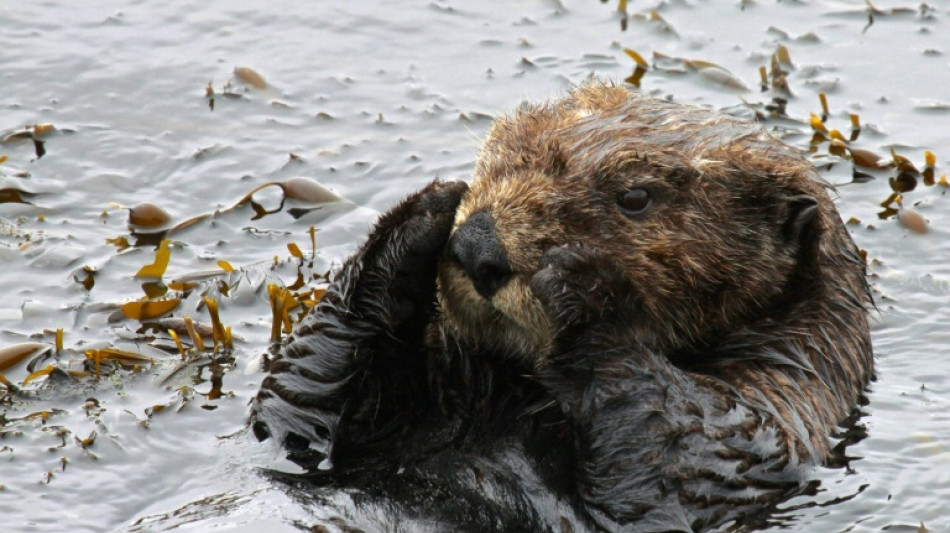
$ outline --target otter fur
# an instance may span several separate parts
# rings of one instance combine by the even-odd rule
[[[336,505],[351,526],[373,530],[490,531],[697,531],[732,522],[742,528],[804,488],[811,468],[830,459],[833,432],[855,409],[873,373],[867,314],[871,301],[862,260],[815,169],[798,153],[753,124],[709,110],[636,95],[621,87],[592,81],[559,100],[525,107],[495,122],[482,148],[471,184],[435,181],[382,216],[362,247],[342,267],[321,301],[273,362],[252,407],[251,426],[259,439],[274,438],[307,473],[282,477],[323,505]]]

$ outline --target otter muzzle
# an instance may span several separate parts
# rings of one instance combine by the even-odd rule
[[[508,281],[512,273],[507,256],[496,235],[494,219],[487,212],[481,211],[470,216],[456,231],[450,239],[448,246],[450,256],[463,267],[478,293],[486,299],[490,298]]]

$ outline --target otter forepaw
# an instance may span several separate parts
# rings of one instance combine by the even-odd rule
[[[403,246],[409,255],[418,255],[433,259],[437,252],[443,248],[446,243],[454,221],[455,213],[463,195],[469,187],[464,182],[454,181],[448,182],[434,181],[417,193],[406,200],[402,207],[407,207],[407,218],[394,233],[390,244],[398,247]],[[412,269],[415,265],[398,265]]]
[[[558,331],[594,322],[611,321],[626,315],[635,304],[635,291],[620,266],[608,256],[594,249],[576,243],[549,248],[542,257],[539,270],[533,276],[530,283],[533,293],[543,304]]]
[[[381,217],[363,248],[357,255],[363,267],[374,271],[376,279],[406,278],[424,272],[434,278],[435,263],[438,253],[445,245],[453,224],[456,209],[468,187],[464,182],[451,182],[433,181],[421,190],[410,196]]]
[[[463,182],[443,182],[437,180],[410,196],[381,217],[363,248],[351,260],[349,266],[344,266],[343,273],[356,288],[356,300],[350,307],[364,316],[378,316],[388,329],[396,329],[413,316],[418,325],[424,324],[434,304],[436,275],[438,255],[445,245],[454,222],[455,212],[468,186]]]

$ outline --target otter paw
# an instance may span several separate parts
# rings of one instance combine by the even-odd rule
[[[360,308],[363,316],[378,315],[387,328],[398,329],[412,318],[417,325],[424,324],[430,315],[434,304],[438,255],[445,246],[454,221],[456,209],[468,187],[464,182],[442,182],[437,180],[410,196],[381,217],[363,248],[343,268],[344,277],[357,285],[353,309]]]
[[[612,321],[624,318],[635,305],[636,299],[632,285],[618,264],[606,255],[594,249],[576,243],[549,248],[542,257],[539,270],[533,276],[530,283],[532,291],[545,307],[556,328],[561,331],[593,322]]]
[[[453,224],[456,210],[468,186],[463,182],[444,182],[436,180],[407,198],[380,218],[362,251],[362,263],[369,268],[377,270],[377,276],[384,279],[407,275],[411,277],[422,272],[433,276],[437,255],[445,245]]]
[[[462,197],[468,188],[467,183],[456,181],[448,182],[434,181],[407,200],[409,216],[395,234],[393,244],[402,245],[409,256],[422,256],[432,259],[445,245],[454,222],[455,214]],[[413,269],[417,267],[410,258],[410,264],[400,266],[399,270]]]

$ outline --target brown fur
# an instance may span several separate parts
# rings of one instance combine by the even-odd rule
[[[633,324],[641,338],[701,380],[724,383],[776,415],[789,449],[821,461],[829,451],[827,436],[855,404],[873,369],[865,307],[870,301],[859,256],[813,167],[796,152],[760,129],[708,110],[637,96],[622,88],[595,83],[583,86],[561,100],[520,109],[514,116],[496,120],[482,149],[473,181],[456,214],[456,228],[475,212],[487,211],[495,220],[497,234],[515,274],[489,301],[479,295],[456,262],[441,261],[438,293],[446,322],[455,335],[481,347],[516,355],[535,369],[543,367],[554,336],[550,318],[528,285],[545,251],[553,245],[577,242],[603,252],[618,263],[639,291],[644,320]],[[812,249],[782,240],[789,200],[806,194],[819,202]],[[627,218],[618,211],[615,200],[631,187],[649,187],[654,200],[649,211]],[[762,351],[788,359],[782,365],[761,357]]]
[[[814,168],[802,156],[752,124],[707,110],[638,96],[618,87],[591,82],[558,101],[528,107],[496,121],[481,152],[472,184],[434,181],[383,215],[361,248],[344,263],[321,301],[272,364],[252,407],[252,427],[258,438],[275,438],[308,473],[287,479],[306,493],[315,483],[320,506],[353,497],[340,515],[356,517],[372,530],[399,530],[398,523],[452,531],[698,531],[732,522],[736,528],[753,527],[781,501],[803,490],[810,467],[830,458],[829,435],[857,404],[873,370],[866,311],[870,299],[862,261]],[[620,209],[618,201],[633,188],[649,191],[651,205],[637,214]]]

